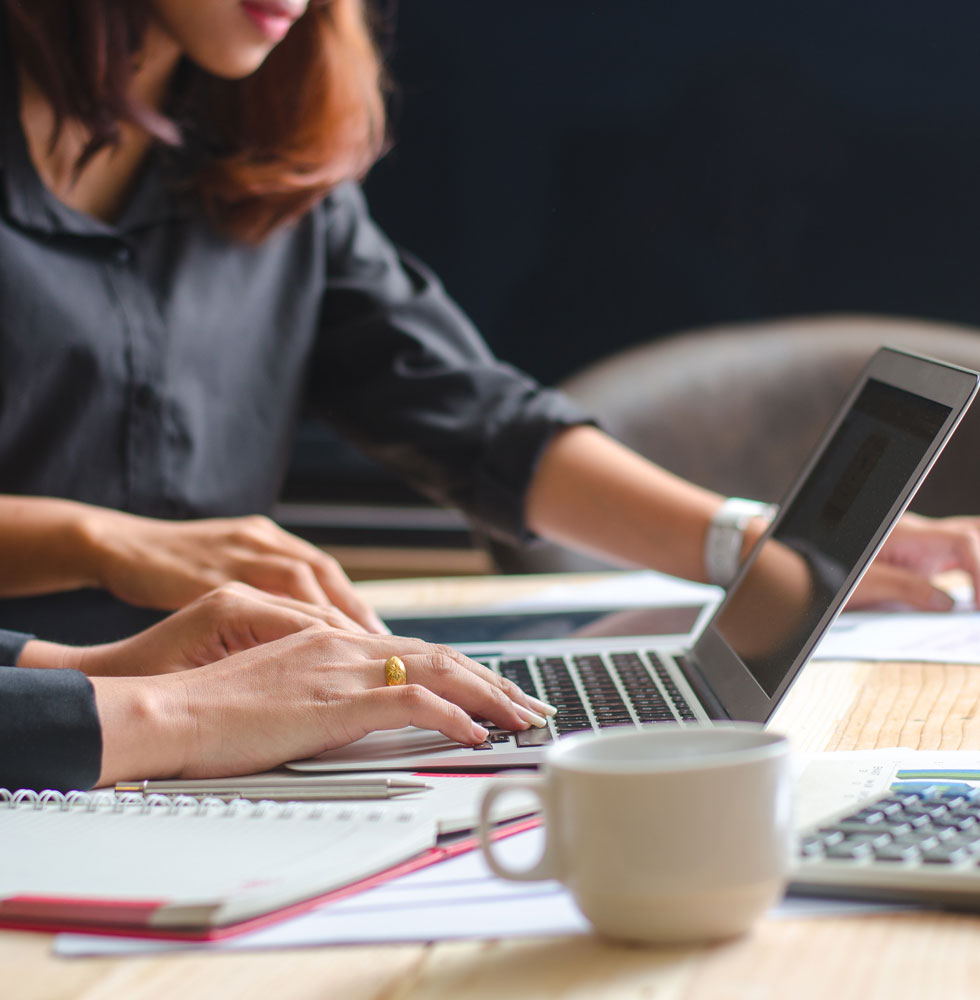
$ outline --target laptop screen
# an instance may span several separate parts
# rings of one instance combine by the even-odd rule
[[[920,484],[977,392],[977,372],[884,347],[875,353],[791,489],[771,527],[759,542],[691,650],[689,680],[712,717],[764,722],[770,717]]]
[[[838,595],[913,474],[929,450],[952,408],[876,379],[868,379],[808,477],[807,488],[796,495],[714,621],[715,628],[771,698],[786,675],[787,666],[794,662]]]

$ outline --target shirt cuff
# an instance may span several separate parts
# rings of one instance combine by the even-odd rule
[[[93,687],[85,674],[71,670],[0,667],[0,786],[13,790],[19,788],[68,790],[92,788],[101,773],[102,736]]]
[[[537,540],[537,536],[528,528],[525,518],[526,495],[536,473],[538,464],[548,446],[557,434],[572,427],[584,425],[599,426],[594,417],[558,390],[540,388],[528,394],[519,408],[511,412],[493,436],[492,444],[480,468],[476,488],[465,509],[475,527],[502,541],[524,545]]]
[[[0,665],[16,666],[22,651],[27,642],[35,638],[33,635],[9,631],[0,629]]]

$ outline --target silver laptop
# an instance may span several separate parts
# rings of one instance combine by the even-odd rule
[[[487,743],[475,748],[452,743],[437,732],[415,729],[376,732],[351,745],[288,766],[301,771],[379,769],[446,770],[491,769],[538,764],[544,748],[564,734],[616,725],[642,725],[664,721],[705,724],[718,720],[768,721],[900,516],[977,392],[978,373],[883,347],[872,358],[781,505],[780,512],[743,565],[724,599],[687,643],[646,636],[508,644],[504,650],[463,643],[456,646],[560,709],[547,728],[513,733],[491,729]]]

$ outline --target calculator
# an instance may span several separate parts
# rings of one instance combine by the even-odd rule
[[[968,787],[951,788],[939,786],[910,791],[897,787],[883,796],[821,822],[802,833],[788,891],[800,895],[833,896],[842,898],[919,903],[963,910],[980,910],[980,789]]]

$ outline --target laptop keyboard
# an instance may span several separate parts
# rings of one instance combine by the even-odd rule
[[[845,816],[814,828],[802,837],[791,889],[807,894],[933,902],[970,909],[980,909],[980,791],[936,788],[917,792],[894,791]]]
[[[620,652],[502,659],[495,667],[505,677],[527,691],[554,705],[559,710],[550,724],[557,736],[611,726],[669,721],[693,721],[696,717],[660,658],[652,651],[645,654],[638,652]],[[517,746],[538,746],[551,740],[553,734],[550,728],[514,733]],[[491,733],[491,743],[497,734]]]

